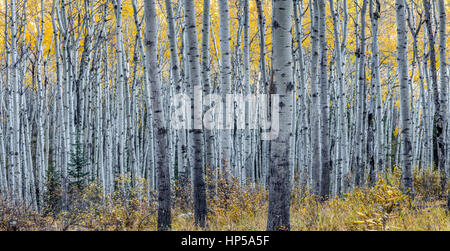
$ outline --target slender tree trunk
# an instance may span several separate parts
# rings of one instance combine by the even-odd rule
[[[375,106],[375,123],[374,128],[375,132],[374,147],[374,167],[372,167],[371,184],[373,185],[376,181],[378,174],[383,171],[383,164],[382,143],[383,132],[382,112],[381,114],[382,107],[381,86],[379,66],[379,59],[378,36],[378,21],[380,17],[381,13],[380,14],[381,6],[379,0],[371,0],[370,7],[370,14],[372,26],[372,55],[371,78],[372,86],[371,84],[372,92],[371,100]]]
[[[192,165],[193,190],[195,224],[201,227],[205,227],[206,225],[207,210],[206,199],[206,189],[204,180],[203,163],[203,130],[201,129],[203,125],[196,125],[196,121],[202,121],[202,118],[195,117],[202,114],[202,88],[195,84],[201,83],[200,61],[199,56],[197,30],[196,32],[195,11],[194,0],[185,0],[185,18],[187,29],[188,54],[190,78],[190,86],[193,90],[192,91],[193,103],[194,107],[192,114],[194,122],[194,129],[189,131],[190,143],[193,145],[194,157]]]
[[[203,5],[202,44],[202,78],[203,92],[206,96],[212,92],[210,77],[210,58],[209,53],[210,45],[209,47],[210,35],[210,0],[204,0]],[[210,169],[212,173],[216,173],[216,166],[214,156],[214,140],[215,138],[213,130],[205,130],[205,166]]]
[[[258,14],[258,19],[259,41],[260,73],[260,80],[258,84],[257,89],[258,90],[255,94],[268,94],[268,85],[266,60],[266,55],[265,22],[265,18],[263,6],[263,0],[255,0]],[[269,157],[267,153],[269,149],[269,143],[266,141],[262,141],[259,150],[259,160],[258,164],[261,174],[262,184],[265,188],[267,184],[266,175],[269,161]],[[260,109],[258,112],[261,113]],[[268,100],[266,100],[268,105]]]
[[[312,42],[311,51],[311,81],[310,79],[312,101],[311,106],[310,112],[311,126],[311,141],[312,151],[311,176],[312,182],[311,189],[314,194],[319,195],[320,191],[320,172],[321,168],[320,155],[320,137],[319,133],[320,123],[319,116],[320,112],[319,105],[319,81],[317,72],[319,52],[318,48],[319,44],[319,0],[313,0],[313,19],[311,23],[311,38]]]
[[[306,188],[307,183],[308,171],[309,168],[308,159],[309,135],[309,128],[307,108],[309,101],[307,92],[307,88],[304,58],[304,53],[302,43],[303,30],[302,27],[302,17],[303,13],[298,13],[300,7],[300,11],[303,11],[303,2],[296,0],[293,3],[295,23],[296,38],[297,46],[298,46],[297,51],[298,77],[299,82],[297,87],[299,90],[298,100],[295,108],[300,117],[297,121],[298,127],[298,132],[297,149],[294,154],[298,155],[298,176],[298,182],[302,189]]]
[[[168,145],[167,133],[168,131],[165,125],[162,103],[162,86],[159,75],[159,70],[157,56],[157,15],[155,3],[155,0],[147,0],[145,4],[146,36],[146,51],[148,62],[148,66],[150,82],[149,94],[148,95],[150,98],[153,117],[153,125],[156,145],[155,156],[157,165],[158,185],[158,230],[163,231],[170,230],[171,226],[171,203],[170,182],[167,149]]]
[[[321,161],[321,185],[320,194],[322,199],[326,199],[331,195],[330,186],[330,179],[332,166],[330,158],[329,133],[329,110],[328,81],[327,68],[328,64],[327,55],[326,22],[325,0],[320,0],[319,5],[319,14],[320,12],[319,24],[320,57],[320,106],[321,111],[320,115],[321,121],[320,125]]]
[[[401,131],[402,158],[401,165],[403,172],[403,187],[404,193],[409,195],[414,199],[414,192],[412,176],[412,163],[411,154],[412,150],[410,128],[410,113],[409,108],[410,96],[408,84],[408,48],[406,24],[406,8],[404,0],[396,0],[397,33],[398,69],[399,73],[400,95]]]
[[[290,159],[289,150],[292,125],[292,114],[293,106],[292,97],[295,87],[292,81],[292,66],[291,35],[290,31],[291,27],[291,22],[292,2],[283,0],[273,0],[273,53],[272,57],[273,63],[273,85],[271,94],[279,94],[279,103],[272,102],[272,105],[279,106],[279,133],[278,137],[270,141],[270,158],[269,201],[267,228],[270,231],[290,229],[290,218],[289,214],[290,204],[290,192],[291,188],[290,181]],[[272,124],[272,129],[276,125]],[[272,119],[274,118],[274,114],[272,114]]]
[[[447,70],[447,58],[448,58],[446,45],[447,37],[447,27],[446,14],[444,0],[438,0],[439,12],[439,46],[440,74],[441,94],[440,101],[442,105],[441,113],[440,117],[442,118],[442,128],[441,141],[438,140],[439,144],[439,166],[444,169],[444,176],[446,181],[448,176],[450,162],[446,155],[450,150],[449,146],[450,134],[445,139],[445,134],[449,127],[449,121],[450,113],[448,109],[449,103],[449,93],[448,95],[449,78]],[[448,206],[450,209],[450,193],[449,191],[448,200]],[[443,187],[444,186],[446,182],[443,183]]]
[[[365,114],[366,90],[365,60],[365,40],[366,22],[365,22],[367,7],[367,0],[363,0],[363,4],[361,8],[360,17],[360,43],[358,49],[357,47],[356,55],[358,62],[358,76],[357,80],[358,86],[355,88],[358,88],[357,107],[357,113],[356,117],[357,123],[355,135],[355,151],[354,153],[356,156],[354,164],[355,172],[355,185],[360,186],[363,182],[364,169],[365,165],[363,161],[364,145],[363,143],[365,130],[364,129]]]
[[[437,76],[436,61],[435,42],[435,38],[431,16],[431,9],[429,0],[423,0],[424,11],[425,15],[425,19],[427,31],[430,65],[431,80],[431,84],[433,92],[433,98],[435,109],[434,113],[433,130],[435,137],[433,140],[434,150],[433,152],[438,154],[432,158],[436,160],[436,164],[443,175],[443,181],[445,181],[445,160],[442,152],[445,156],[444,131],[443,124],[444,120],[442,110],[443,109],[439,95],[439,90]]]
[[[177,92],[181,92],[183,90],[181,77],[180,74],[180,67],[178,62],[178,58],[177,37],[175,23],[175,18],[173,14],[172,1],[166,0],[165,4],[167,16],[168,34],[171,62],[171,74],[174,87]],[[187,145],[186,130],[179,130],[178,133],[179,142],[177,147],[178,157],[178,167],[181,177],[178,177],[181,187],[184,187],[184,184],[187,178],[186,175],[186,171],[189,167],[188,166],[188,152]]]
[[[243,26],[244,30],[243,62],[244,66],[244,80],[243,87],[245,96],[251,95],[250,86],[250,37],[249,30],[250,26],[249,13],[249,0],[243,0],[244,2],[243,12],[244,18],[244,22]],[[244,150],[243,162],[245,170],[245,176],[247,184],[252,181],[252,175],[254,166],[254,162],[252,149],[251,144],[251,138],[252,134],[249,127],[251,117],[247,116],[245,124],[244,137],[244,142],[243,146]]]
[[[231,53],[230,44],[231,38],[230,34],[229,7],[229,1],[219,1],[220,29],[220,54],[221,68],[220,72],[221,76],[221,92],[224,99],[231,91]],[[222,147],[221,148],[220,162],[222,171],[231,172],[231,166],[232,162],[231,157],[231,133],[233,122],[233,115],[234,109],[225,111],[225,117],[223,120],[223,129],[220,130]],[[232,108],[231,106],[226,108]]]

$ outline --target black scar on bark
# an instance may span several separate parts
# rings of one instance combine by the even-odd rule
[[[280,27],[278,22],[275,20],[273,22],[273,28],[276,29]]]
[[[161,135],[166,135],[167,133],[167,129],[165,128],[159,128],[158,130],[158,134]]]
[[[294,84],[293,86],[292,82],[289,82],[287,85],[286,90],[289,92],[294,90]]]

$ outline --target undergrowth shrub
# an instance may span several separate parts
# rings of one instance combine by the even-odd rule
[[[239,224],[254,217],[266,206],[267,192],[259,185],[255,184],[241,185],[240,180],[225,173],[213,179],[208,175],[207,182],[207,186],[213,189],[208,191],[207,198],[207,202],[210,213],[208,219],[210,223],[215,226],[222,226],[224,230],[229,229],[229,230],[238,228]],[[256,226],[248,225],[241,230],[254,230]]]
[[[448,188],[447,184],[442,184],[443,181],[441,173],[438,171],[427,168],[423,168],[421,169],[415,168],[413,172],[413,177],[416,195],[422,199],[427,201],[439,198],[442,193],[442,187]]]
[[[441,177],[435,172],[414,170],[414,181],[416,197],[415,201],[402,194],[401,179],[401,172],[397,167],[378,179],[373,187],[361,187],[340,196],[333,197],[326,201],[322,201],[303,186],[293,188],[291,199],[291,230],[450,230],[450,219],[445,208],[439,207],[442,203],[438,198]],[[0,230],[156,230],[157,212],[157,193],[149,188],[148,182],[143,179],[132,183],[130,177],[122,176],[116,182],[117,186],[113,194],[105,194],[102,188],[96,183],[91,183],[76,196],[77,200],[70,203],[71,209],[54,213],[38,213],[23,205],[17,205],[0,199]],[[268,199],[268,192],[262,186],[245,182],[226,174],[215,176],[208,170],[205,180],[207,191],[208,217],[206,230],[264,230],[266,226]],[[173,185],[172,230],[202,230],[194,227],[191,184],[189,180],[182,186],[176,181]],[[420,208],[416,205],[424,203]]]
[[[100,187],[94,184],[90,185],[83,193],[83,201],[88,205],[74,213],[77,224],[76,229],[85,230],[125,231],[128,230],[156,230],[156,214],[157,210],[156,197],[155,193],[146,193],[148,184],[144,179],[139,180],[134,186],[131,186],[131,179],[128,177],[122,177],[116,182],[119,184],[114,193],[104,196]]]
[[[193,189],[192,188],[191,183],[191,179],[187,179],[184,177],[180,177],[179,179],[175,180],[174,186],[173,207],[182,211],[189,211],[193,207],[192,194]]]
[[[293,211],[292,213],[294,220],[292,228],[302,230],[388,230],[388,221],[397,216],[403,209],[407,208],[410,202],[408,197],[403,194],[399,187],[395,187],[387,184],[381,177],[373,188],[355,188],[353,192],[345,194],[343,198],[336,197],[322,203],[319,198],[311,194],[293,203]]]
[[[57,230],[54,225],[55,220],[49,216],[44,216],[44,215],[34,211],[29,207],[22,204],[18,204],[10,202],[0,198],[0,231],[29,231],[46,229],[47,230]]]

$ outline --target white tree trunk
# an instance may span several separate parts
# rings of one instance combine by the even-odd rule
[[[151,109],[153,117],[153,121],[154,135],[156,144],[155,153],[155,157],[157,165],[158,185],[158,229],[163,231],[171,229],[171,206],[170,183],[167,146],[168,148],[168,141],[167,134],[168,130],[165,125],[162,103],[162,85],[159,74],[160,75],[157,57],[157,14],[154,0],[145,1],[146,39],[146,54],[148,61],[148,67],[150,82],[150,88],[146,89],[151,93],[148,93],[151,103]]]
[[[408,46],[406,24],[406,8],[404,0],[396,0],[397,34],[398,67],[399,73],[400,95],[401,130],[402,148],[402,156],[401,167],[403,171],[403,185],[404,193],[414,197],[414,192],[412,176],[412,161],[411,157],[412,149],[411,141],[409,104],[410,100],[410,96],[408,82]]]
[[[292,80],[292,64],[291,35],[290,31],[291,27],[292,2],[284,0],[273,0],[273,15],[272,19],[273,25],[273,50],[272,59],[273,79],[271,93],[279,95],[279,103],[272,103],[272,105],[279,106],[279,130],[278,137],[270,141],[270,159],[269,200],[267,230],[271,231],[278,230],[290,230],[290,216],[289,212],[290,206],[290,194],[291,190],[290,179],[290,139],[292,132],[292,114],[293,108],[292,95],[295,90],[295,86]],[[277,126],[272,123],[272,130]],[[273,119],[276,114],[272,114]]]

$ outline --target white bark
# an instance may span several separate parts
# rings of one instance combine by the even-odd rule
[[[272,27],[273,31],[273,49],[272,60],[273,78],[271,94],[279,94],[279,103],[271,103],[279,106],[279,134],[277,138],[270,141],[270,157],[269,200],[267,230],[271,231],[285,229],[290,229],[290,217],[289,213],[290,205],[290,193],[291,189],[290,180],[290,139],[292,132],[292,116],[293,106],[292,97],[295,87],[292,81],[292,70],[291,31],[291,24],[292,2],[284,0],[273,0],[273,7]],[[272,114],[272,119],[275,115],[276,114]]]
[[[167,146],[168,142],[167,135],[168,130],[165,125],[162,103],[162,84],[160,80],[158,63],[157,58],[157,16],[155,2],[154,0],[145,1],[146,39],[145,37],[146,52],[150,83],[150,88],[146,89],[149,91],[148,96],[151,102],[151,109],[153,117],[153,121],[154,135],[156,144],[155,153],[155,157],[157,164],[158,186],[158,229],[163,231],[171,229],[171,215],[170,184],[169,169],[167,156]]]

